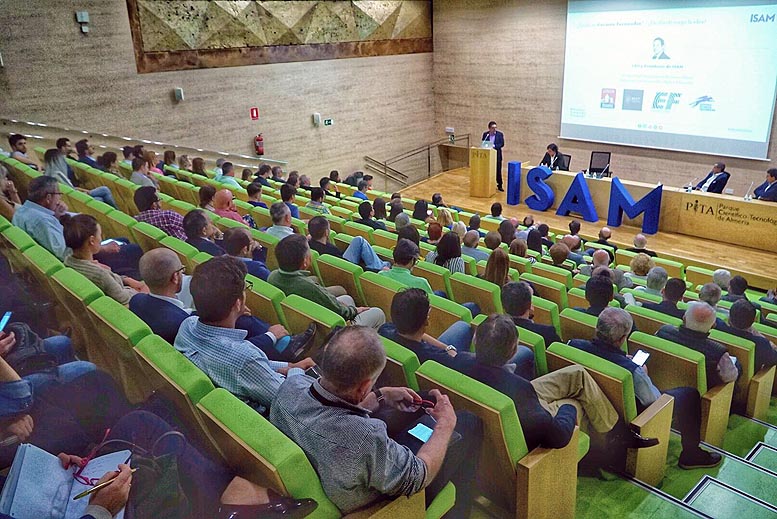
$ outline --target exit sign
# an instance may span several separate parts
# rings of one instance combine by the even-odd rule
[[[259,111],[258,107],[251,107],[250,110],[250,119],[254,121],[259,119]]]
[[[329,118],[325,118],[324,120],[323,118],[323,125],[326,126],[332,126],[333,124],[333,119]]]

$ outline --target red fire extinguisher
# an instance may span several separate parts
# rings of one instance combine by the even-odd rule
[[[260,133],[255,137],[254,141],[255,147],[255,151],[257,155],[264,155],[264,140],[262,134]]]

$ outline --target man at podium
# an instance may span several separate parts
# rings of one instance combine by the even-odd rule
[[[504,191],[503,186],[501,168],[502,170],[502,149],[505,143],[503,133],[497,130],[497,123],[491,120],[488,124],[488,131],[484,132],[482,137],[482,141],[484,144],[488,143],[488,147],[495,149],[497,154],[496,165],[496,173],[497,189],[500,191]]]

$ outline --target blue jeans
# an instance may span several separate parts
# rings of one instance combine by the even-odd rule
[[[44,339],[43,346],[46,352],[52,355],[56,358],[57,364],[61,365],[67,363],[72,362],[76,360],[75,356],[73,352],[72,345],[70,338],[64,335],[59,335]]]
[[[39,392],[51,384],[55,383],[66,384],[89,372],[96,370],[96,366],[89,362],[76,360],[74,356],[70,339],[66,336],[61,335],[44,339],[43,344],[45,351],[55,357],[58,364],[57,372],[47,372],[33,373],[25,376],[24,380],[29,381],[34,391]]]
[[[473,318],[480,314],[481,312],[480,306],[473,302],[459,303],[469,310]],[[441,290],[435,290],[433,295],[437,295],[446,299],[449,299],[446,292]]]
[[[96,199],[105,203],[113,207],[113,208],[117,208],[116,203],[114,199],[111,191],[109,187],[103,186],[94,189],[89,192],[89,195]]]
[[[346,250],[343,254],[343,258],[352,263],[359,265],[363,264],[367,269],[377,271],[381,270],[385,267],[390,266],[390,263],[382,261],[368,242],[363,237],[357,236],[351,242]]]
[[[0,383],[0,418],[13,416],[27,412],[31,408],[33,403],[32,388],[32,383],[27,380],[23,379],[18,381],[6,382]]]

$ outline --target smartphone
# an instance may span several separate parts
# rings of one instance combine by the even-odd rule
[[[110,239],[106,239],[101,242],[101,245],[107,245],[111,243],[115,243],[120,246],[123,244],[119,241],[114,239],[108,238]]]
[[[428,216],[432,216],[433,212],[430,208],[428,211],[427,209],[427,214]]]
[[[407,433],[424,443],[431,437],[434,430],[423,424],[418,423],[411,429]]]
[[[312,366],[306,370],[305,373],[306,375],[311,377],[317,379],[321,377],[321,373],[320,372],[316,366]]]
[[[737,359],[735,356],[731,355],[730,354],[730,358],[734,367],[737,367]],[[2,331],[2,327],[0,327],[0,331]]]
[[[11,311],[7,311],[0,320],[0,332],[2,332],[10,320],[12,313]]]
[[[632,361],[639,366],[643,366],[647,361],[650,355],[649,353],[642,350],[638,350],[633,356]]]

